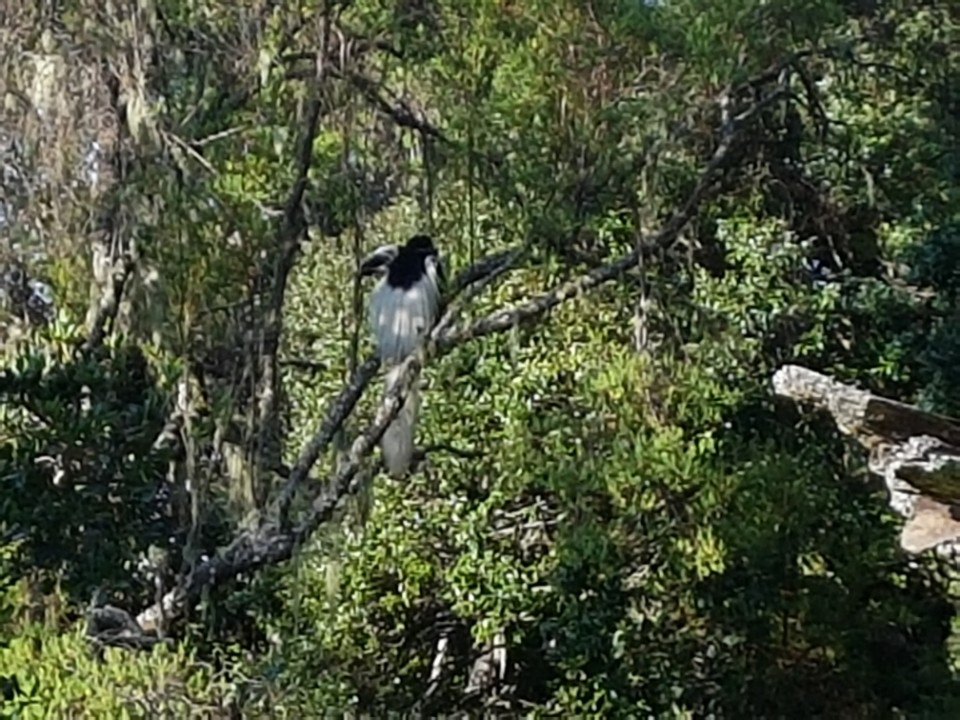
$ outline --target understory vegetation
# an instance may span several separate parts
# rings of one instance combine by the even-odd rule
[[[960,415],[960,4],[946,0],[474,0],[290,0],[13,3],[0,8],[0,283],[3,289],[0,430],[0,714],[11,717],[326,717],[451,716],[735,718],[950,718],[959,716],[956,572],[933,557],[905,555],[884,489],[828,418],[802,414],[770,390],[776,368],[792,362],[944,415]],[[403,242],[418,231],[432,235],[447,264],[449,324],[422,358],[417,464],[404,480],[383,473],[376,444],[386,402],[365,315],[371,284],[356,277],[360,259],[380,244]]]

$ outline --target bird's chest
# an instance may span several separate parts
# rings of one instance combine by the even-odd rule
[[[371,296],[369,321],[383,361],[397,362],[415,350],[435,322],[438,306],[438,295],[435,283],[427,272],[406,287],[392,284],[389,277],[382,281]]]

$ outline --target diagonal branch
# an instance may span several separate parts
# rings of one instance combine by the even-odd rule
[[[287,523],[290,506],[297,490],[321,455],[325,452],[336,433],[352,412],[363,393],[379,369],[380,363],[376,357],[372,356],[360,365],[350,380],[330,405],[318,430],[303,447],[298,458],[281,490],[277,500],[277,514],[279,523],[283,528]]]
[[[160,601],[141,612],[136,621],[144,630],[151,631],[158,626],[160,621],[178,617],[206,588],[223,583],[244,572],[290,559],[294,551],[323,523],[330,520],[342,499],[356,490],[362,461],[373,449],[400,409],[425,360],[436,346],[436,340],[449,324],[456,308],[450,307],[432,331],[430,344],[401,363],[399,381],[383,396],[373,421],[355,440],[343,462],[312,504],[304,519],[292,530],[286,527],[291,503],[297,489],[350,413],[380,366],[375,356],[366,360],[330,406],[318,431],[304,447],[277,500],[278,524],[268,523],[243,532],[214,557],[197,565],[184,583],[166,594]],[[520,254],[515,251],[482,259],[475,265],[486,269],[485,277],[476,272],[462,273],[455,283],[454,292],[469,286],[465,283],[478,283],[501,274]]]
[[[144,610],[137,618],[138,625],[148,632],[158,627],[161,620],[168,620],[181,616],[188,606],[198,599],[205,589],[229,581],[241,573],[267,565],[273,565],[291,558],[296,548],[306,540],[319,525],[330,519],[342,498],[356,489],[353,480],[357,475],[363,458],[369,454],[400,410],[405,396],[419,371],[421,354],[408,357],[402,365],[403,373],[398,383],[384,395],[372,424],[356,438],[345,460],[330,481],[313,502],[307,517],[293,530],[279,529],[275,524],[265,524],[243,532],[223,550],[195,567],[184,583],[168,593],[157,603]]]
[[[730,159],[732,150],[741,130],[763,109],[785,96],[786,90],[781,87],[745,111],[730,120],[727,127],[721,129],[722,139],[683,207],[671,217],[658,233],[631,252],[576,279],[562,284],[551,290],[522,304],[494,312],[463,329],[450,328],[437,339],[443,353],[468,340],[508,330],[520,323],[540,315],[559,304],[618,277],[636,266],[639,259],[672,244],[681,231],[694,216],[705,198],[711,194],[714,183],[723,167]]]
[[[360,73],[354,72],[348,74],[347,79],[359,89],[369,101],[398,125],[433,137],[440,141],[449,143],[450,141],[442,131],[423,117],[422,113],[418,113],[407,103],[401,99],[395,99],[393,104],[383,96],[373,80]]]
[[[318,526],[331,518],[341,498],[355,490],[355,480],[363,458],[368,455],[397,413],[419,369],[418,356],[409,359],[401,379],[383,399],[371,426],[358,437],[334,477],[314,500],[306,517],[292,530],[287,527],[290,507],[297,490],[353,409],[379,368],[379,361],[374,357],[368,358],[329,406],[319,429],[303,448],[276,500],[277,524],[265,524],[251,530],[245,530],[217,555],[197,565],[184,584],[167,593],[161,601],[141,612],[136,621],[147,631],[154,629],[162,619],[177,618],[208,587],[223,583],[243,572],[289,560],[297,546],[307,539]],[[520,256],[522,247],[498,253],[482,259],[456,277],[452,289],[454,295],[465,289],[477,288],[507,270]],[[455,309],[449,308],[434,330],[434,339],[449,324]]]

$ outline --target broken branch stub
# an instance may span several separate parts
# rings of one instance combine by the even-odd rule
[[[890,493],[890,506],[907,519],[901,531],[900,544],[905,551],[915,554],[934,548],[939,555],[960,561],[960,421],[924,411],[914,406],[881,397],[839,382],[823,374],[798,366],[783,366],[773,377],[774,392],[802,404],[829,412],[840,430],[869,449],[869,470],[883,477]]]

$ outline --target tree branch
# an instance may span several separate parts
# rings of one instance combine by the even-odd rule
[[[313,502],[304,519],[293,530],[286,528],[290,504],[297,488],[328,445],[333,435],[352,410],[379,365],[375,357],[367,360],[331,405],[319,430],[303,449],[277,500],[278,521],[263,523],[256,528],[244,531],[225,549],[212,558],[197,565],[185,584],[165,596],[162,602],[145,609],[137,619],[144,628],[155,627],[160,617],[177,618],[207,587],[218,585],[242,572],[289,559],[297,546],[305,541],[319,525],[331,518],[340,501],[358,486],[354,481],[364,459],[373,449],[388,425],[398,413],[406,393],[425,364],[446,354],[469,340],[510,329],[519,323],[541,316],[557,305],[618,277],[635,265],[640,256],[671,244],[696,213],[700,205],[712,192],[721,170],[730,159],[735,142],[757,114],[786,94],[786,87],[778,86],[773,92],[727,121],[720,131],[721,139],[713,155],[683,206],[649,242],[610,263],[512,308],[496,311],[463,329],[451,325],[457,307],[449,307],[431,333],[428,343],[400,365],[397,384],[382,397],[373,421],[354,441],[346,457]],[[518,255],[512,250],[498,264],[490,259],[480,261],[491,264],[486,276],[500,272],[505,263],[513,262]],[[475,281],[476,273],[468,270],[457,278]]]
[[[177,618],[198,597],[204,588],[226,582],[241,573],[288,560],[296,547],[309,537],[318,526],[330,518],[343,497],[356,489],[356,478],[362,459],[369,454],[399,410],[411,384],[419,371],[419,356],[411,356],[398,383],[383,398],[372,424],[356,439],[343,463],[312,504],[307,516],[293,530],[289,526],[289,509],[296,492],[345,420],[349,417],[369,383],[376,374],[380,364],[376,357],[368,358],[329,406],[319,429],[303,448],[276,500],[276,521],[245,530],[217,555],[197,565],[185,583],[165,595],[162,601],[143,610],[137,618],[138,624],[149,632],[156,628],[162,618]],[[520,257],[521,248],[483,258],[456,277],[452,290],[455,294],[502,273]],[[434,338],[448,325],[455,310],[451,306],[433,331]]]
[[[378,371],[380,363],[374,355],[364,361],[338,395],[328,407],[324,419],[317,431],[304,446],[277,499],[277,518],[281,528],[287,525],[290,506],[297,489],[307,477],[321,454],[326,451],[335,434],[350,415],[368,385]],[[520,248],[499,252],[479,260],[456,277],[451,288],[451,293],[454,297],[471,286],[494,278],[514,264],[520,255]],[[447,312],[438,324],[438,328],[445,328],[454,314]]]
[[[869,469],[884,479],[890,494],[889,503],[894,510],[908,519],[901,530],[900,546],[909,553],[919,553],[932,548],[955,561],[960,553],[960,421],[920,410],[916,407],[878,396],[842,383],[820,373],[798,366],[784,366],[773,377],[774,392],[803,405],[830,412],[841,432],[853,438],[869,451]]]
[[[734,143],[743,127],[766,107],[783,97],[786,91],[781,87],[729,121],[728,125],[721,129],[722,137],[710,161],[680,211],[673,215],[658,233],[631,252],[584,275],[517,306],[493,312],[464,329],[451,328],[438,339],[443,353],[468,340],[507,330],[525,321],[540,315],[559,304],[618,277],[635,266],[640,258],[667,247],[675,241],[680,232],[693,217],[708,194],[721,169],[729,159]]]
[[[278,523],[283,527],[287,524],[290,505],[298,488],[307,477],[310,471],[320,456],[328,447],[333,437],[352,412],[367,386],[376,374],[380,364],[376,357],[370,357],[364,361],[328,408],[323,421],[317,431],[303,447],[297,460],[281,490],[277,500]]]
[[[304,227],[302,203],[313,155],[313,144],[317,133],[321,108],[321,97],[315,90],[308,104],[304,126],[297,152],[295,180],[286,201],[277,236],[277,253],[274,257],[269,300],[264,312],[259,355],[258,394],[258,421],[256,459],[259,464],[273,465],[268,459],[271,449],[275,450],[280,389],[278,363],[279,344],[283,326],[283,308],[289,275],[294,265]]]
[[[396,99],[393,105],[383,96],[373,80],[359,73],[352,72],[347,74],[347,79],[364,94],[366,98],[382,112],[394,120],[397,125],[411,129],[445,142],[451,142],[442,131],[413,110],[404,100]]]
[[[134,269],[134,262],[128,253],[124,253],[118,266],[113,269],[110,280],[106,288],[102,289],[92,316],[86,340],[81,348],[86,352],[93,350],[100,346],[105,339],[111,326],[118,314],[124,290],[127,282]]]

